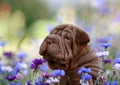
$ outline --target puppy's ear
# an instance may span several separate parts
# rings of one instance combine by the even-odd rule
[[[88,34],[82,30],[81,29],[77,29],[76,32],[76,37],[75,38],[77,43],[83,45],[84,45],[90,42],[90,39]]]

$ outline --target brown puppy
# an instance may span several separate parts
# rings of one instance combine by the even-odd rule
[[[88,67],[92,69],[91,76],[92,74],[93,79],[96,79],[97,77],[97,75],[101,68],[100,67],[100,62],[98,58],[94,52],[88,44],[90,41],[90,39],[87,33],[82,30],[79,27],[69,24],[58,25],[55,29],[54,28],[51,32],[45,39],[41,45],[40,50],[40,54],[44,56],[42,57],[45,58],[47,60],[50,67],[50,68],[55,69],[64,69],[66,73],[67,74],[63,77],[61,77],[60,84],[61,85],[80,85],[79,83],[80,77],[77,72],[79,68],[83,66],[87,68],[89,68]]]

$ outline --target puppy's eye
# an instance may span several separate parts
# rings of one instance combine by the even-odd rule
[[[66,40],[70,40],[70,36],[66,35],[65,38]]]

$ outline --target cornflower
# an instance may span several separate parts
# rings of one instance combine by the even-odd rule
[[[104,47],[106,50],[107,48],[113,46],[109,43],[101,43],[101,47]]]
[[[6,41],[0,41],[0,47],[4,47],[7,43]]]
[[[65,71],[63,70],[58,69],[56,70],[52,70],[54,71],[50,74],[55,77],[60,76],[64,76],[65,75]]]
[[[93,84],[92,80],[92,76],[89,74],[87,74],[91,72],[91,68],[87,68],[83,67],[78,70],[78,74],[81,74],[80,79],[81,77],[80,82],[80,84],[84,85],[86,83],[90,82],[91,84],[92,85]]]
[[[116,70],[120,70],[120,57],[119,57],[114,60],[114,64],[113,68]]]
[[[12,81],[16,79],[16,76],[6,76],[5,79],[9,81]]]
[[[106,81],[105,85],[118,85],[118,82],[114,80],[115,81]]]
[[[32,60],[31,69],[38,70],[38,66],[41,65],[47,61],[43,59],[35,59],[33,61]]]
[[[18,53],[17,56],[19,59],[23,59],[23,58],[27,57],[27,53],[26,52],[22,52],[22,51]]]
[[[13,59],[14,55],[13,52],[3,52],[3,54],[6,58],[11,59]]]

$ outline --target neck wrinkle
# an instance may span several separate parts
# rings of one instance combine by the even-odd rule
[[[80,52],[77,53],[79,54],[74,57],[75,59],[74,60],[70,62],[70,66],[69,67],[66,71],[66,76],[68,76],[70,78],[75,78],[70,80],[78,80],[79,79],[78,70],[81,66],[82,65],[87,62],[93,59],[91,58],[85,59],[85,57],[87,57],[86,54],[88,54],[92,53],[92,50],[89,45],[84,46],[86,47],[81,47],[82,51],[81,49]],[[82,62],[83,59],[85,60],[83,61]],[[91,49],[91,50],[90,51],[90,49]],[[90,56],[88,56],[88,57],[89,57]],[[80,60],[80,59],[81,59],[81,60]]]
[[[85,62],[86,63],[94,58],[95,57],[91,57],[91,54],[93,54],[93,50],[91,49],[90,45],[85,45],[87,46],[81,47],[76,56],[75,55],[73,61],[71,61],[69,70],[72,71],[75,69],[75,70],[81,67],[81,64],[82,66]],[[86,56],[89,54],[90,54],[90,56]],[[81,49],[82,49],[82,50],[81,51]]]

